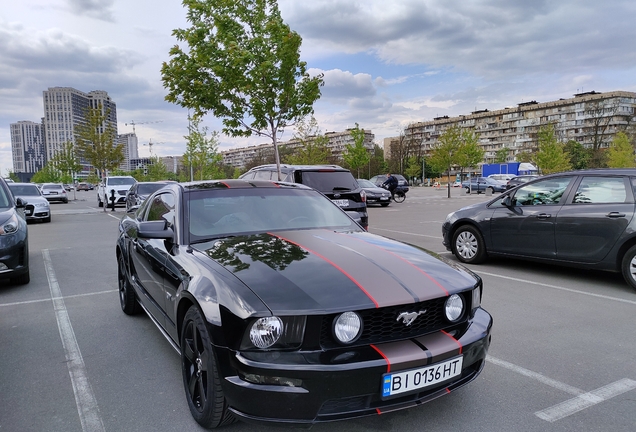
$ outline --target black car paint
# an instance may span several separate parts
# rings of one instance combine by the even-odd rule
[[[8,278],[13,283],[29,283],[29,253],[28,228],[24,210],[26,203],[22,198],[15,198],[6,183],[4,179],[0,179],[0,188],[8,201],[5,206],[0,207],[0,225],[4,225],[6,222],[15,217],[18,222],[18,229],[13,233],[0,235],[0,261],[6,265],[8,269],[0,272],[0,279]]]
[[[142,305],[178,351],[180,324],[187,310],[192,306],[199,308],[206,318],[213,342],[225,396],[233,413],[244,420],[285,424],[290,422],[304,424],[375,414],[382,408],[405,407],[438,397],[473,380],[481,370],[489,343],[492,319],[482,308],[475,308],[456,325],[460,344],[464,347],[465,374],[450,385],[424,392],[407,403],[401,399],[384,401],[379,398],[380,377],[387,371],[387,362],[368,344],[329,350],[321,348],[316,330],[325,314],[358,309],[375,309],[374,305],[353,282],[334,267],[306,250],[319,247],[313,244],[308,248],[301,248],[285,238],[294,236],[292,232],[259,233],[213,239],[204,243],[189,244],[186,227],[188,223],[185,206],[178,198],[175,213],[177,222],[170,228],[161,223],[140,221],[146,206],[122,219],[116,253],[125,257],[126,269]],[[453,292],[463,292],[481,283],[479,277],[455,263],[451,272],[447,262],[417,248],[369,234],[359,228],[349,233],[331,233],[325,230],[301,232],[303,241],[308,241],[312,236],[349,247],[356,243],[361,249],[373,246],[367,262],[382,268],[382,256],[407,262],[429,275],[430,280],[423,280],[427,285],[437,280]],[[242,335],[255,318],[273,315],[307,315],[307,333],[299,350],[288,351],[240,350]],[[326,411],[322,408],[326,394],[337,400],[359,395],[374,401],[378,408]],[[301,379],[303,387],[265,386],[249,383],[240,377],[245,373],[270,375]],[[162,192],[170,191],[178,197],[189,192],[181,185],[168,185]],[[255,395],[262,395],[257,403],[252,402]],[[154,280],[151,289],[143,283]],[[331,287],[325,285],[325,279],[333,282]],[[411,302],[425,299],[412,297]],[[358,252],[346,252],[353,257]]]

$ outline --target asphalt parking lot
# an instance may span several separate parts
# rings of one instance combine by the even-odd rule
[[[184,396],[178,355],[145,315],[130,317],[121,313],[117,292],[117,267],[114,252],[118,221],[125,211],[119,206],[114,213],[98,208],[94,192],[77,192],[78,200],[65,204],[53,204],[51,224],[29,224],[31,272],[31,282],[24,286],[11,286],[0,280],[0,431],[179,431],[200,429],[191,417]],[[362,419],[314,426],[313,430],[328,431],[632,431],[636,430],[636,336],[634,329],[636,294],[619,275],[497,259],[471,268],[484,279],[483,305],[494,317],[493,336],[488,361],[480,377],[462,389],[417,408]],[[452,189],[452,198],[446,198],[446,189],[412,188],[404,203],[369,209],[371,232],[421,246],[457,262],[441,243],[441,225],[447,213],[464,206],[490,198],[483,195],[465,195],[461,189]],[[277,430],[269,427],[237,423],[221,429],[229,431]]]

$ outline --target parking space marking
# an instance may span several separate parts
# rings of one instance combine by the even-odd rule
[[[55,299],[50,297],[45,299],[31,300],[18,302],[4,303],[0,303],[0,307],[16,306],[28,304],[46,302],[50,302]],[[102,291],[90,293],[85,293],[73,295],[66,296],[65,299],[74,298],[88,296],[117,292],[119,290],[105,290],[107,291]]]
[[[78,345],[53,267],[48,249],[43,249],[42,253],[56,318],[60,335],[66,358],[67,365],[74,393],[77,408],[83,432],[105,432],[104,426],[99,413],[97,402],[88,379],[85,364]]]
[[[372,227],[371,229],[373,230],[384,231],[402,234],[415,236],[431,238],[438,239],[444,239],[442,238],[443,237],[420,234],[410,232],[406,232],[394,230],[380,228]]]
[[[509,280],[519,282],[535,285],[558,290],[580,294],[603,299],[608,300],[635,305],[636,305],[636,301],[630,300],[599,294],[592,293],[584,291],[573,289],[555,285],[547,284],[539,282],[506,276],[485,272],[481,271],[473,270],[480,275],[486,275],[490,276]]]
[[[604,401],[620,395],[626,392],[636,389],[636,381],[629,379],[623,379],[590,392],[582,394],[576,397],[554,406],[534,413],[538,417],[549,422],[554,422],[561,419]]]

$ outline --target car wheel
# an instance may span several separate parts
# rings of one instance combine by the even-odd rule
[[[10,283],[14,285],[24,285],[29,283],[30,281],[30,274],[28,270],[27,269],[27,273],[21,275],[10,279]]]
[[[457,258],[464,263],[476,264],[484,261],[487,255],[485,245],[483,238],[478,229],[470,225],[464,225],[456,230],[453,236],[453,250]]]
[[[120,253],[118,257],[118,279],[120,303],[123,312],[128,315],[134,315],[140,313],[140,307],[132,286],[128,278],[123,253]]]
[[[388,203],[381,203],[382,208],[383,207],[386,207],[390,204]]]
[[[623,257],[621,267],[622,273],[625,280],[633,289],[636,289],[636,246],[632,246],[625,254]]]
[[[233,422],[234,418],[228,410],[221,386],[217,365],[211,342],[205,321],[197,307],[192,306],[186,313],[183,321],[181,335],[181,344],[182,374],[188,405],[194,419],[205,428],[215,428]]]
[[[100,198],[98,194],[98,207],[103,207],[103,203]]]
[[[68,204],[68,199],[67,199],[63,201],[63,203]]]
[[[470,194],[470,189],[471,188],[467,187],[466,186],[465,191],[467,194]]]
[[[51,216],[46,217],[48,218],[43,219],[43,222],[48,223],[52,222],[51,221]]]

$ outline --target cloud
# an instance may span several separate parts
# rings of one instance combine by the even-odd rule
[[[114,21],[112,9],[114,4],[114,0],[68,0],[69,5],[72,12],[78,15],[85,15],[100,20],[112,22]]]

